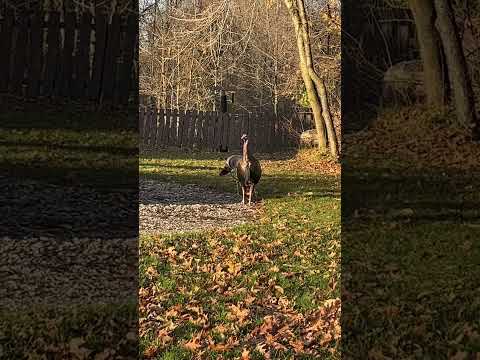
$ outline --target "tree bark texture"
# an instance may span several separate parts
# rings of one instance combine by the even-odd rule
[[[424,87],[428,104],[434,106],[443,106],[445,99],[445,90],[446,88],[442,68],[441,59],[440,44],[437,31],[435,27],[435,14],[433,0],[409,0],[409,5],[413,13],[423,66],[424,80]]]
[[[475,106],[472,85],[468,74],[468,70],[460,39],[459,34],[455,21],[451,4],[449,0],[434,0],[434,3],[437,17],[436,22],[436,26],[439,32],[445,54],[451,86],[453,91],[454,102],[458,121],[463,124],[473,128],[474,135],[478,138],[479,126],[475,111]]]
[[[306,18],[303,0],[285,0],[285,4],[289,12],[293,22],[297,39],[297,44],[300,60],[299,64],[301,73],[305,86],[314,117],[316,129],[319,141],[319,148],[325,151],[327,147],[327,135],[331,154],[336,158],[338,155],[338,146],[333,124],[330,114],[324,83],[316,73],[313,66],[312,59],[312,55],[308,30],[308,23]],[[326,126],[327,133],[325,131]]]

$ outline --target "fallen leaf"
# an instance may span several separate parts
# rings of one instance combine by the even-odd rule
[[[194,336],[193,336],[191,340],[183,344],[183,347],[190,351],[195,351],[201,347],[200,340],[203,333],[202,330],[201,332]]]
[[[158,352],[158,347],[154,345],[151,345],[145,350],[143,354],[145,358],[149,359],[155,357]]]
[[[82,338],[74,338],[70,340],[69,345],[69,352],[79,359],[86,359],[91,352],[92,351],[82,347],[83,344],[85,344],[85,340]]]
[[[241,360],[250,360],[250,355],[249,357],[250,352],[246,349],[245,348],[242,352],[241,356]]]

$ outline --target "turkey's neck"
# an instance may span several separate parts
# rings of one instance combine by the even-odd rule
[[[243,145],[243,160],[244,162],[248,162],[249,160],[248,142],[248,140],[246,140]]]

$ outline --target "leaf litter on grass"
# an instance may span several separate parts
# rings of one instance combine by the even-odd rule
[[[344,141],[344,158],[353,160],[356,166],[379,168],[379,167],[398,168],[415,172],[422,168],[434,169],[480,170],[480,144],[471,141],[470,129],[455,123],[455,115],[451,109],[434,109],[418,105],[396,109],[388,110],[378,116],[369,128],[354,134],[346,135]]]
[[[150,267],[140,273],[144,285],[140,290],[140,334],[143,354],[147,358],[167,359],[172,353],[178,358],[288,359],[293,357],[314,358],[339,358],[338,344],[341,332],[339,327],[341,308],[338,289],[339,238],[339,205],[336,199],[299,196],[267,199],[258,223],[245,225],[236,228],[181,235],[154,235],[141,237],[140,258],[155,258]],[[312,192],[318,190],[314,182]]]

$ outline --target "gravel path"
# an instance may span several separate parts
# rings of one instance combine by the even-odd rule
[[[241,205],[239,195],[217,192],[198,185],[183,185],[147,180],[140,180],[140,231],[151,233],[166,233],[230,227],[248,222],[255,216],[255,206],[250,207]]]

